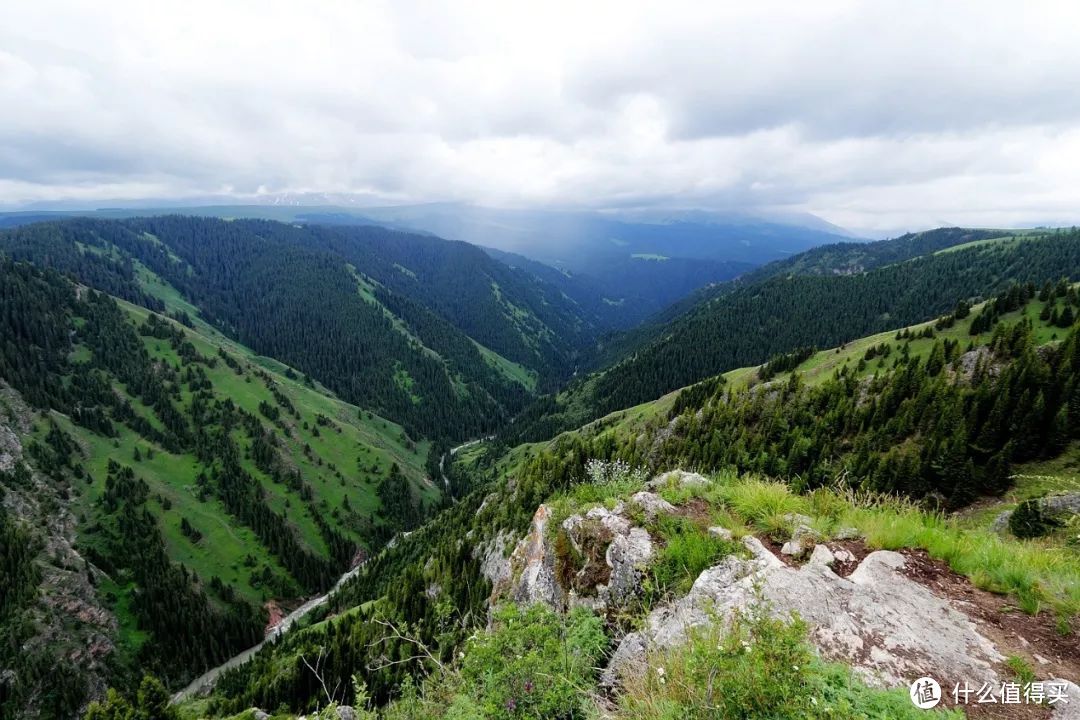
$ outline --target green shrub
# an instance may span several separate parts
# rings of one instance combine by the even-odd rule
[[[485,718],[559,718],[582,717],[586,710],[584,689],[593,687],[597,665],[608,644],[601,620],[589,611],[579,607],[563,617],[538,604],[525,611],[510,603],[495,610],[495,631],[481,634],[467,646],[461,668],[461,677]]]
[[[1020,503],[1009,517],[1009,525],[1011,533],[1019,538],[1032,538],[1043,537],[1059,527],[1060,523],[1044,514],[1041,509],[1037,500],[1027,500]]]
[[[1013,674],[1017,682],[1022,685],[1028,685],[1036,681],[1037,677],[1035,672],[1031,665],[1023,658],[1017,655],[1010,655],[1006,661],[1006,665]]]

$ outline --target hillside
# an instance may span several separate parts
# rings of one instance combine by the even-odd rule
[[[693,666],[720,667],[734,716],[761,707],[735,690],[762,678],[760,663],[781,663],[783,674],[768,674],[767,688],[790,681],[800,702],[792,717],[806,716],[807,688],[839,717],[907,717],[906,682],[925,673],[949,680],[961,666],[990,677],[1078,678],[1074,625],[1080,615],[1080,568],[1066,532],[1039,542],[1024,541],[936,509],[965,506],[982,495],[1006,492],[1018,471],[1075,452],[1077,436],[1078,300],[1075,286],[1051,284],[1043,288],[1013,287],[987,303],[825,351],[775,358],[770,368],[745,368],[595,422],[550,441],[507,449],[491,443],[463,451],[454,472],[473,479],[475,491],[401,543],[375,557],[331,602],[330,618],[293,634],[221,680],[214,695],[179,710],[222,717],[250,706],[310,710],[331,700],[358,703],[349,689],[327,698],[315,678],[339,688],[361,666],[364,688],[379,702],[396,697],[386,717],[455,717],[455,707],[482,716],[512,717],[517,708],[557,707],[565,714],[599,708],[610,717],[665,717],[661,708],[699,708],[709,683]],[[829,642],[833,620],[867,644],[884,633],[901,643],[870,654]],[[722,633],[708,607],[744,612],[743,635]],[[411,691],[403,666],[387,662],[404,654],[428,681]],[[725,637],[750,647],[745,666],[726,650]],[[760,583],[766,604],[759,615],[753,588]],[[797,609],[808,624],[790,623],[786,609]],[[1007,621],[1026,641],[995,630]],[[318,656],[321,670],[313,676],[303,660]],[[644,680],[631,670],[647,652]],[[899,615],[906,631],[879,624]],[[664,470],[697,468],[706,477]],[[823,611],[838,602],[851,612]]]
[[[951,252],[921,256],[856,274],[786,274],[735,287],[703,302],[645,337],[643,344],[621,348],[623,356],[608,367],[571,384],[559,394],[541,398],[518,418],[506,439],[510,443],[543,439],[618,409],[638,404],[699,380],[746,365],[762,363],[772,355],[805,346],[831,346],[893,327],[925,321],[950,310],[960,300],[969,301],[997,292],[1013,281],[1041,284],[1064,276],[1075,280],[1080,263],[1080,237],[1073,231],[1032,236],[1013,242],[974,245]]]
[[[370,229],[294,227],[272,222],[207,220],[175,216],[121,221],[74,220],[23,227],[0,234],[0,250],[13,257],[47,264],[72,274],[84,283],[131,301],[157,307],[140,283],[151,274],[174,289],[208,324],[262,354],[274,357],[323,383],[340,396],[404,424],[413,435],[461,440],[488,432],[524,404],[534,385],[547,388],[570,370],[574,348],[588,336],[593,327],[559,291],[524,273],[515,271],[464,244]]]
[[[0,228],[71,217],[118,220],[148,215],[177,215],[274,221],[295,225],[352,228],[347,234],[376,235],[373,225],[399,232],[386,235],[437,245],[434,235],[483,247],[494,257],[560,289],[579,306],[577,310],[602,329],[627,329],[701,287],[730,279],[762,264],[788,257],[814,246],[848,239],[851,235],[812,216],[774,219],[698,212],[650,213],[620,212],[541,212],[474,207],[454,204],[360,208],[314,203],[310,197],[281,204],[150,207],[140,210],[112,209],[73,211],[0,213]]]
[[[856,717],[904,717],[897,686],[912,672],[911,658],[938,669],[955,660],[1008,676],[997,654],[1074,678],[1080,659],[1056,648],[1080,617],[1073,530],[1047,496],[1077,487],[1066,475],[1080,453],[1078,289],[1066,280],[1080,246],[1073,234],[975,237],[951,234],[943,249],[855,274],[789,274],[745,284],[694,309],[668,327],[662,340],[601,373],[574,382],[540,410],[541,442],[509,442],[528,415],[507,427],[511,387],[524,398],[556,379],[537,368],[573,361],[556,351],[593,333],[589,313],[562,315],[546,293],[559,291],[468,246],[381,230],[155,218],[34,225],[0,235],[0,277],[5,343],[0,346],[0,535],[6,540],[0,579],[13,590],[0,606],[0,625],[10,636],[0,666],[13,669],[2,707],[64,717],[111,686],[122,690],[90,713],[94,720],[124,718],[126,703],[160,700],[211,668],[167,713],[222,719],[258,706],[295,714],[368,696],[389,717],[501,716],[514,707],[652,717],[641,708],[679,700],[623,671],[646,657],[647,667],[686,667],[695,643],[663,645],[663,659],[636,651],[635,638],[669,637],[668,614],[686,612],[709,626],[698,602],[758,606],[733,585],[700,585],[725,567],[760,585],[779,614],[762,612],[745,631],[765,648],[783,646],[809,668],[790,682]],[[781,589],[809,584],[804,597],[839,603],[844,583],[817,586],[813,567],[832,567],[841,579],[885,571],[879,563],[931,575],[963,596],[976,591],[992,625],[1003,602],[1022,610],[1011,622],[1035,639],[1033,649],[982,634],[995,653],[949,658],[913,640],[891,659],[870,661],[823,642],[818,630],[831,622]],[[440,376],[456,393],[443,425],[399,424],[344,394],[386,402],[379,362],[421,415]],[[482,304],[512,316],[482,343],[461,329]],[[953,600],[924,597],[923,609],[952,619],[926,633],[967,633]],[[607,387],[620,399],[661,389],[640,404],[599,415],[588,394]],[[325,604],[312,603],[257,652],[265,627],[342,579]],[[503,433],[455,448],[439,427],[471,427]],[[371,376],[357,378],[337,348],[367,348]],[[894,631],[869,615],[854,617],[861,643]],[[813,544],[854,558],[839,565],[807,562]],[[703,473],[691,488],[662,474],[679,469]],[[439,366],[441,376],[412,375],[423,358]],[[658,377],[619,375],[666,361]],[[891,603],[868,588],[864,607]],[[786,609],[798,610],[811,624],[787,623]],[[65,668],[65,682],[47,683],[52,666]],[[304,343],[270,332],[291,326]]]
[[[4,378],[0,456],[0,525],[19,536],[27,554],[4,568],[3,586],[22,576],[30,591],[2,603],[0,625],[13,634],[1,662],[16,673],[15,689],[0,700],[8,710],[29,701],[65,716],[103,686],[149,670],[175,684],[260,639],[270,601],[286,605],[327,586],[357,558],[382,546],[396,531],[413,526],[440,502],[440,492],[426,477],[427,444],[411,439],[399,425],[342,401],[275,361],[256,355],[201,324],[195,328],[74,284],[54,273],[0,259],[0,292],[5,306],[0,376]],[[67,669],[64,683],[51,685],[47,669],[59,660]],[[186,319],[183,303],[162,293],[164,309]],[[23,639],[33,639],[32,650],[18,649]]]
[[[591,269],[592,275],[547,265],[515,253],[486,249],[491,256],[513,267],[520,267],[556,287],[597,318],[597,326],[608,331],[631,328],[705,286],[729,280],[753,268],[749,263],[704,259],[673,258],[658,254],[638,253],[609,258],[603,264]]]

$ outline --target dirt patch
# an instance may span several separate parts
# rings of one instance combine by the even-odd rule
[[[830,567],[839,577],[847,577],[855,570],[865,557],[873,551],[861,540],[839,540],[835,541],[826,541],[817,544],[823,544],[835,553],[839,550],[843,550],[850,554],[852,559],[843,561],[837,560]],[[808,550],[800,560],[796,560],[791,556],[782,554],[783,543],[779,542],[767,535],[757,536],[764,547],[789,567],[799,567],[809,560],[812,551]]]
[[[265,603],[264,607],[268,614],[268,619],[267,624],[264,629],[264,634],[268,633],[280,623],[287,614],[284,610],[275,600],[270,600]]]
[[[956,706],[951,705],[951,696],[946,700],[945,707],[960,707],[964,712],[967,718],[975,720],[1047,720],[1053,717],[1053,709],[1049,706],[1044,706],[1029,704],[1010,704],[1006,705],[984,704],[971,704]],[[943,693],[948,694],[944,688]]]
[[[846,551],[853,559],[842,561],[838,559],[830,566],[834,572],[841,577],[848,577],[871,551],[862,540],[843,540],[841,541],[830,541],[824,544],[835,554],[840,550]]]
[[[968,579],[956,573],[943,561],[933,559],[924,550],[902,550],[907,560],[904,570],[905,575],[925,586],[935,593],[950,600],[953,605],[973,621],[981,634],[993,641],[1003,655],[1016,655],[1025,659],[1034,670],[1039,679],[1063,678],[1080,683],[1080,638],[1075,634],[1065,637],[1057,631],[1056,619],[1048,612],[1032,617],[1010,603],[1008,598],[975,588]],[[971,717],[1029,717],[1016,714],[1005,715],[982,714]],[[1000,670],[1002,677],[1011,677],[1011,672],[1003,666]],[[1010,713],[1017,711],[1014,706],[1009,708]]]
[[[799,564],[791,556],[785,555],[781,552],[784,543],[778,542],[768,535],[757,536],[763,546],[786,565],[796,568]]]
[[[712,524],[712,515],[710,511],[711,507],[709,503],[703,499],[695,497],[676,507],[677,514],[689,520],[702,527],[706,527]]]

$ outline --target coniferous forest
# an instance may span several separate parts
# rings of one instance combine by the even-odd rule
[[[1080,302],[1075,284],[1080,237],[1062,230],[994,242],[994,233],[946,230],[881,245],[823,248],[702,293],[670,316],[619,336],[606,335],[605,322],[537,275],[506,265],[470,245],[375,228],[301,225],[170,216],[121,220],[76,219],[29,225],[0,233],[0,409],[10,436],[2,469],[0,663],[12,672],[0,691],[0,706],[8,715],[32,706],[39,717],[69,717],[114,687],[90,718],[181,712],[163,698],[252,645],[288,610],[327,591],[346,571],[357,571],[327,602],[247,662],[222,674],[198,711],[222,717],[256,707],[303,713],[334,702],[397,706],[434,672],[448,672],[487,622],[492,591],[481,547],[523,535],[538,505],[579,491],[594,462],[618,463],[650,475],[677,468],[781,479],[796,496],[827,490],[903,499],[929,513],[952,514],[1013,490],[1019,468],[1065,456],[1080,438]],[[1013,525],[1035,536],[1053,525],[1027,505]],[[49,682],[55,661],[69,669],[63,682]],[[76,633],[62,607],[76,608]]]

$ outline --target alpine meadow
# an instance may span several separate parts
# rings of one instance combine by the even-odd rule
[[[0,15],[0,406],[0,719],[51,720],[879,720],[930,718],[1080,719],[1080,208],[1077,9],[1068,3],[592,3],[243,3],[13,1]]]

